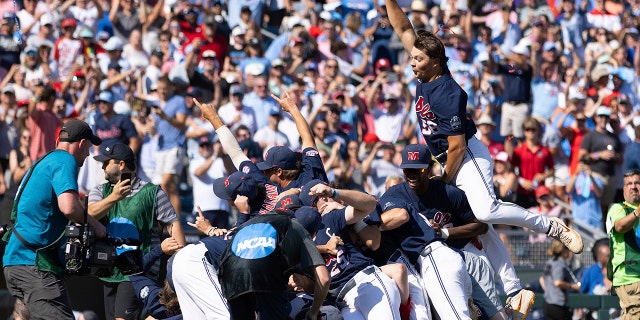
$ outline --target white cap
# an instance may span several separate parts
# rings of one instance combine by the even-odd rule
[[[256,76],[262,75],[265,71],[265,66],[261,63],[251,63],[245,67],[245,73],[250,74]]]
[[[118,114],[130,115],[132,110],[130,104],[125,101],[119,100],[114,103],[114,104],[113,108],[115,113]]]
[[[322,11],[319,16],[322,19],[326,21],[328,21],[332,20],[332,16],[330,12],[326,11]]]
[[[244,35],[246,32],[244,28],[239,26],[237,26],[232,30],[231,35],[233,36]]]
[[[611,110],[609,107],[605,106],[601,106],[597,108],[595,114],[597,116],[605,116],[610,117],[611,115]]]
[[[43,14],[40,18],[39,22],[41,26],[42,25],[53,24],[54,21],[52,16],[49,14]]]
[[[328,11],[333,11],[342,5],[341,2],[342,1],[337,0],[335,1],[329,2],[323,5],[323,10]]]
[[[494,158],[495,161],[506,162],[508,162],[508,159],[509,157],[507,153],[503,151],[502,151],[497,154],[496,155]]]
[[[119,38],[115,36],[113,36],[106,42],[103,48],[107,51],[120,50],[124,49],[123,48],[123,41]]]
[[[476,122],[476,126],[477,125],[487,124],[495,127],[496,125],[491,116],[490,116],[486,114],[481,115]]]
[[[528,48],[524,45],[520,44],[518,44],[512,48],[511,51],[512,53],[517,54],[521,54],[527,56],[531,53],[530,52]]]

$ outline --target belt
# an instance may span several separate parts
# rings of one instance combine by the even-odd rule
[[[425,257],[431,254],[432,252],[441,247],[446,246],[446,245],[443,241],[439,241],[435,240],[437,241],[433,241],[426,246],[420,254],[423,257]]]
[[[388,261],[390,261],[397,262],[400,257],[401,257],[402,253],[401,254],[400,250],[396,250],[389,258]]]
[[[337,302],[341,302],[346,294],[357,285],[356,279],[354,278],[358,275],[356,274],[346,283],[340,291],[337,296]],[[365,275],[370,275],[376,272],[376,267],[372,265],[371,265],[360,271],[359,273],[363,273]]]
[[[513,105],[517,104],[528,103],[528,101],[519,101],[505,100],[504,103],[508,103]]]

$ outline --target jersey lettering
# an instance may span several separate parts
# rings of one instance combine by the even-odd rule
[[[330,275],[332,278],[335,277],[344,271],[349,264],[350,264],[346,256],[342,247],[338,247],[336,256],[329,256],[325,261],[326,266],[330,269]]]
[[[429,103],[424,101],[424,97],[420,96],[417,101],[415,105],[416,112],[419,116],[423,135],[428,136],[438,132],[438,124],[434,121],[436,118],[435,114],[430,110],[431,108]]]
[[[266,192],[266,197],[259,211],[259,214],[265,214],[271,211],[275,208],[276,204],[276,199],[278,195],[277,187],[275,185],[269,184],[265,184]]]
[[[451,214],[449,213],[443,213],[439,211],[434,215],[434,220],[437,225],[441,227],[443,227],[448,223],[450,222],[451,218]]]

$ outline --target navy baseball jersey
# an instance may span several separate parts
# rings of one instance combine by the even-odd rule
[[[421,253],[428,244],[434,241],[442,241],[443,239],[437,236],[435,230],[430,225],[427,217],[422,214],[416,209],[414,205],[410,204],[399,198],[384,197],[380,199],[383,211],[386,211],[397,208],[402,208],[407,210],[409,214],[409,221],[397,228],[384,232],[383,237],[394,242],[397,246],[401,248],[410,261],[414,266],[418,266],[418,260]]]
[[[227,246],[228,242],[221,236],[213,237],[207,237],[199,240],[204,244],[207,249],[205,256],[210,263],[217,269],[219,268],[218,262],[220,257]]]
[[[454,79],[447,72],[436,80],[426,83],[419,83],[416,89],[416,99],[415,108],[420,125],[422,133],[432,154],[435,156],[439,155],[448,150],[448,142],[447,137],[464,134],[467,140],[473,136],[476,132],[476,127],[472,120],[467,117],[466,107],[467,105],[467,95]]]
[[[128,116],[117,114],[111,117],[107,122],[102,115],[95,117],[94,131],[97,136],[102,139],[103,145],[108,146],[118,143],[129,144],[129,138],[138,136],[135,126]]]
[[[384,212],[396,207],[392,204],[398,202],[402,208],[402,201],[413,205],[422,216],[428,219],[433,219],[436,224],[443,228],[463,225],[474,220],[475,218],[463,191],[454,186],[445,183],[441,180],[436,179],[432,179],[426,192],[418,196],[410,189],[407,183],[402,183],[392,187],[381,197],[380,202]],[[460,249],[464,247],[472,238],[464,239],[448,239],[447,243],[452,247]]]
[[[373,263],[372,259],[366,257],[358,250],[356,245],[352,241],[350,235],[350,229],[346,222],[345,215],[346,208],[334,210],[322,216],[322,221],[325,227],[317,231],[315,241],[316,245],[324,245],[330,240],[331,236],[340,236],[345,245],[337,247],[338,255],[323,254],[331,279],[330,292],[331,297],[335,299],[337,295],[345,284],[349,280],[357,273]]]
[[[328,183],[329,182],[324,168],[324,165],[317,150],[309,146],[308,148],[304,149],[302,153],[301,167],[299,176],[294,180],[290,182],[285,188],[278,186],[278,193],[294,188],[299,188],[303,186],[308,182],[317,179],[321,180]]]
[[[238,170],[252,177],[259,185],[259,187],[264,186],[266,194],[266,198],[259,197],[255,199],[249,199],[249,203],[251,210],[250,214],[238,214],[234,227],[238,227],[253,217],[259,214],[265,214],[274,210],[276,203],[276,199],[279,193],[278,191],[278,187],[272,183],[256,165],[252,162],[247,160],[242,162],[239,166]]]

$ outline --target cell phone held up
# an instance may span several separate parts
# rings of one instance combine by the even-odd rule
[[[131,173],[123,172],[122,171],[120,178],[120,182],[127,180],[129,180],[130,181],[126,184],[130,185],[131,183],[132,175]]]

